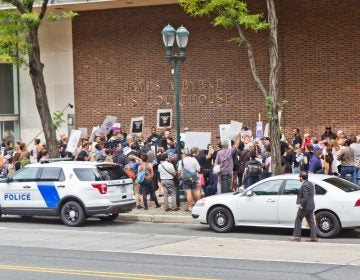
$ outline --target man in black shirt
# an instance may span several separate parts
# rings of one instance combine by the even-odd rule
[[[301,137],[299,128],[294,128],[293,131],[293,135],[294,137],[292,142],[292,146],[295,147],[296,144],[299,144],[301,147],[302,143],[302,139]]]
[[[329,140],[334,139],[334,141],[337,137],[336,134],[335,134],[331,131],[331,127],[329,126],[327,126],[325,131],[324,134],[322,134],[321,138],[322,140],[329,139]]]

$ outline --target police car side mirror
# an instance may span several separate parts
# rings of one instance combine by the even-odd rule
[[[250,190],[246,192],[246,195],[250,197],[251,196],[253,196],[253,192]]]
[[[12,180],[8,177],[6,178],[2,178],[0,179],[0,183],[8,183]]]

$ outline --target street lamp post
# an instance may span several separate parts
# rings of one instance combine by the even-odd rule
[[[161,33],[166,50],[166,58],[167,62],[174,61],[174,74],[173,72],[174,80],[175,95],[176,111],[176,133],[177,153],[177,157],[179,161],[181,158],[181,153],[180,130],[180,103],[179,80],[179,68],[178,63],[179,61],[184,62],[185,60],[185,49],[188,43],[189,31],[185,27],[181,26],[176,30],[169,24],[164,27]],[[173,49],[175,38],[179,49],[179,54],[173,54]]]

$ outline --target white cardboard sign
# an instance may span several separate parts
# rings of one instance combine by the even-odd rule
[[[210,145],[211,141],[211,132],[185,132],[185,147],[190,149],[194,147],[197,147],[202,150],[206,150],[209,143]]]
[[[66,149],[67,152],[69,152],[73,153],[76,149],[81,138],[81,130],[71,130],[71,132],[68,143]]]
[[[114,116],[106,116],[106,117],[103,123],[100,128],[101,132],[107,134],[109,134],[112,128],[112,127],[116,121],[117,118]]]

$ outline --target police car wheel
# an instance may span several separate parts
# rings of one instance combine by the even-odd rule
[[[103,221],[114,221],[117,217],[118,219],[119,213],[114,213],[116,214],[112,214],[107,216],[100,216],[99,219]]]
[[[86,217],[84,211],[79,203],[78,203],[74,201],[69,201],[62,206],[61,211],[61,219],[65,225],[70,226],[78,226],[82,224],[85,221]]]

